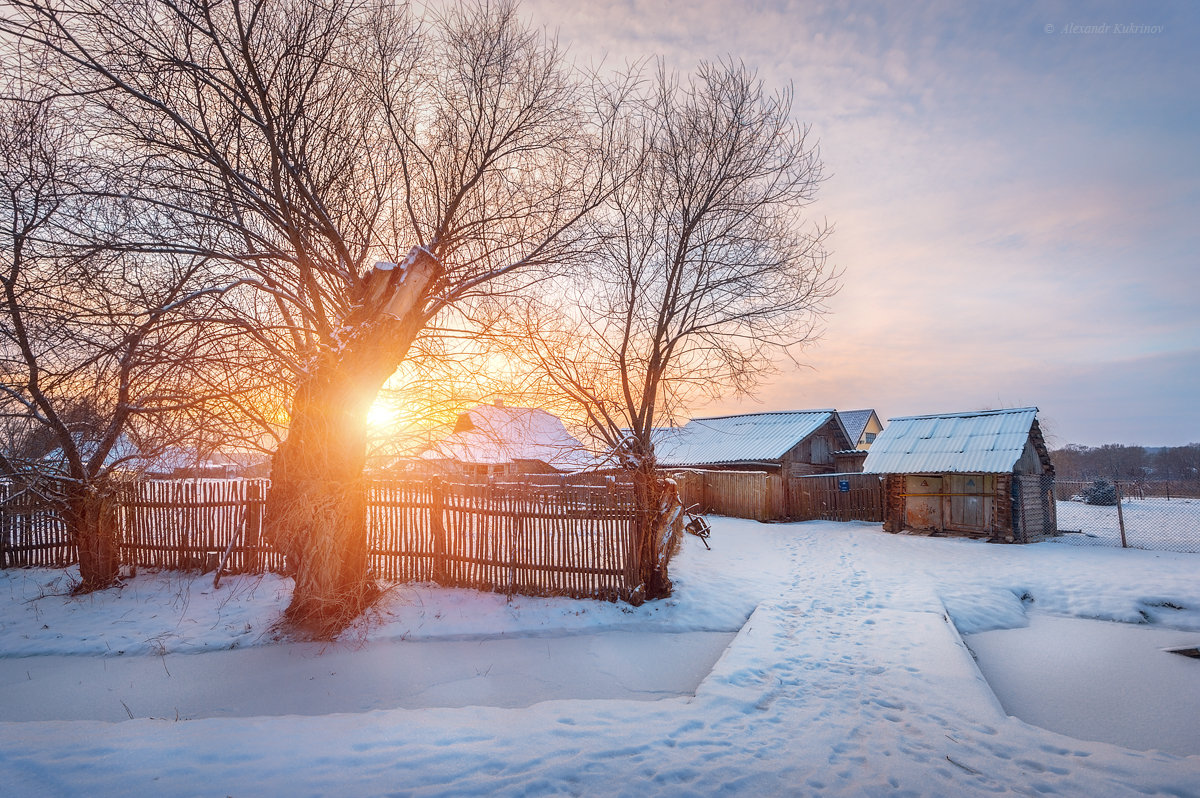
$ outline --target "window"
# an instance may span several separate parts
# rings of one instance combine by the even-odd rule
[[[873,443],[876,438],[876,433],[872,432],[865,432],[865,443],[869,444]]]
[[[832,462],[831,450],[828,441],[823,437],[818,436],[812,439],[811,450],[811,463],[816,464],[828,464]]]

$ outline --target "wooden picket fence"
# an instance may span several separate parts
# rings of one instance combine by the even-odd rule
[[[767,521],[788,520],[883,521],[883,497],[882,484],[878,476],[865,474],[834,474],[786,478],[781,475],[758,471],[733,471],[686,469],[669,471],[669,476],[676,480],[684,506],[694,508],[696,512]]]
[[[175,570],[214,570],[225,559],[222,570],[236,573],[283,569],[283,558],[264,541],[260,533],[267,480],[164,480],[139,482],[126,486],[119,503],[122,561],[128,565]]]
[[[601,485],[462,484],[428,480],[372,483],[367,496],[369,563],[379,578],[399,582],[422,581],[510,593],[610,598],[624,596],[635,587],[637,571],[633,495],[629,484]],[[284,559],[261,535],[267,480],[142,481],[124,487],[118,506],[122,561],[126,566],[187,570],[242,572],[283,571]],[[37,495],[10,498],[11,487],[0,493],[0,564],[17,566],[65,566],[78,558],[55,511]]]
[[[65,526],[46,498],[35,490],[7,482],[0,482],[0,568],[39,566],[60,567],[75,562],[77,558],[75,546],[69,542]]]
[[[878,475],[872,474],[851,473],[841,474],[806,476],[787,480],[786,515],[797,520],[860,521],[882,522],[884,509],[882,481]]]

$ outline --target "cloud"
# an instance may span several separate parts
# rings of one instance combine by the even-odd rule
[[[835,222],[834,261],[845,270],[844,291],[833,302],[822,343],[802,355],[816,370],[797,370],[786,361],[762,394],[763,407],[872,406],[897,414],[1020,404],[1042,404],[1078,442],[1113,440],[1172,443],[1169,423],[1149,422],[1143,410],[1186,419],[1195,389],[1195,353],[1200,344],[1197,206],[1200,202],[1200,151],[1194,140],[1200,121],[1200,75],[1192,48],[1200,32],[1200,9],[1191,5],[944,3],[657,2],[624,0],[568,8],[542,0],[522,6],[536,19],[558,27],[577,54],[606,52],[618,62],[660,53],[678,70],[727,53],[742,58],[771,86],[794,85],[796,119],[811,124],[830,176],[810,212]],[[1063,35],[1063,25],[1118,23],[1157,25],[1161,35]],[[1191,365],[1188,377],[1172,370]]]

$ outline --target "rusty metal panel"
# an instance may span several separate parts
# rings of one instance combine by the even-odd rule
[[[922,475],[913,475],[905,477],[905,525],[913,529],[922,530],[942,530],[942,478],[938,476]]]

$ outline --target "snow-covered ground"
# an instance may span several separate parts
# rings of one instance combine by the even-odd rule
[[[374,709],[359,705],[351,712],[192,719],[141,715],[118,722],[96,720],[0,722],[0,791],[5,795],[660,795],[975,795],[1047,793],[1082,796],[1141,794],[1200,795],[1200,758],[1134,750],[1065,736],[1008,717],[981,676],[959,635],[1025,626],[1033,613],[1119,621],[1200,634],[1200,555],[1054,545],[1000,546],[973,541],[885,535],[876,524],[815,522],[774,525],[713,517],[712,553],[691,537],[673,565],[676,596],[637,608],[616,604],[503,596],[420,586],[397,586],[380,612],[322,653],[309,651],[307,662],[337,663],[326,680],[255,679],[258,702],[277,694],[280,707],[322,705],[345,658],[373,659],[353,680],[379,679],[381,707],[399,678],[418,690],[422,680],[453,681],[483,705]],[[211,683],[235,683],[240,669],[227,664],[252,645],[280,649],[268,630],[287,598],[288,582],[272,577],[227,579],[214,591],[209,577],[143,573],[123,588],[84,598],[65,597],[71,574],[41,570],[0,572],[0,650],[7,659],[0,691],[0,713],[21,694],[14,682],[40,679],[39,667],[68,655],[112,668],[136,658],[180,679],[198,663],[213,662]],[[378,652],[451,643],[526,645],[532,653],[558,638],[629,634],[628,649],[646,669],[683,683],[697,656],[665,642],[698,631],[737,635],[693,693],[655,700],[573,697],[502,707],[483,686],[503,669],[473,664],[468,672],[428,666],[416,674],[399,653],[393,671]],[[600,656],[582,645],[567,657],[523,657],[526,681],[568,682]],[[662,636],[663,646],[646,643],[646,634]]]
[[[1200,754],[1200,688],[1200,662],[1166,652],[1180,648],[1194,649],[1200,636],[1192,632],[1034,613],[1026,628],[990,631],[966,638],[986,678],[1008,712],[1028,722],[1076,737],[1102,740],[1142,750],[1155,748],[1183,755]]]

